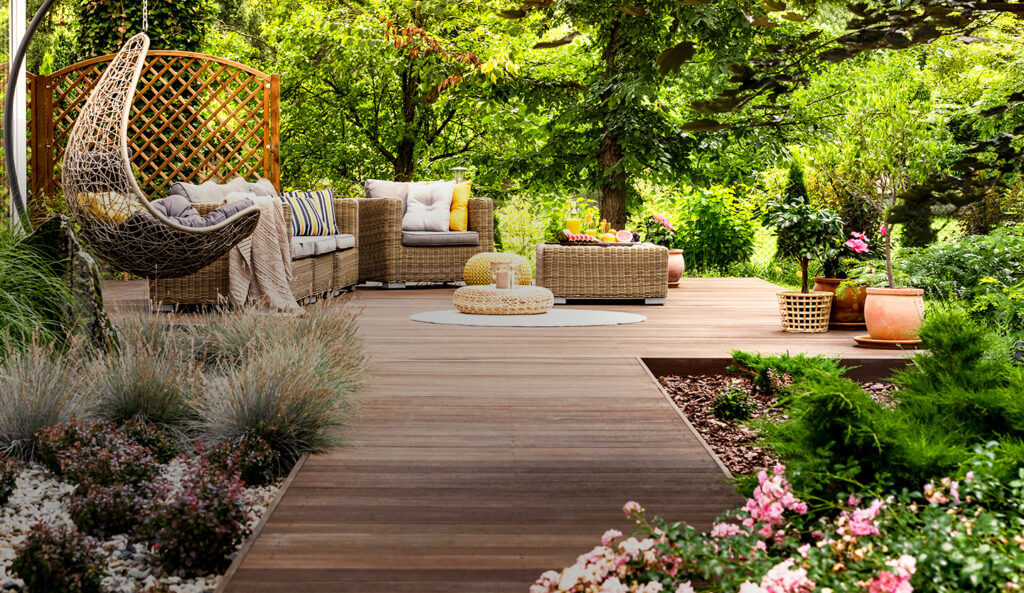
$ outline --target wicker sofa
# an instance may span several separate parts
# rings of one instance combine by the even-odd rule
[[[319,255],[313,254],[292,260],[293,279],[291,287],[296,300],[302,303],[337,294],[357,284],[359,265],[359,201],[354,199],[334,199],[337,226],[340,232],[355,237],[355,243],[353,247]],[[151,301],[157,305],[169,306],[178,305],[213,305],[222,304],[228,292],[228,257],[224,256],[198,273],[181,278],[149,280]],[[290,240],[292,239],[291,210],[286,202],[283,206]],[[220,204],[195,204],[196,209],[204,215],[216,208]]]
[[[402,227],[404,204],[400,198],[367,198],[359,199],[359,282],[380,282],[389,287],[399,287],[408,282],[439,283],[462,281],[465,262],[478,253],[494,251],[494,226],[493,203],[490,198],[470,198],[468,208],[468,233],[404,233]],[[473,237],[463,241],[458,239],[468,236]]]

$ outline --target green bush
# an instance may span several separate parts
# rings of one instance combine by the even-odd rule
[[[72,527],[49,527],[44,524],[35,524],[22,544],[17,547],[12,566],[13,572],[24,581],[28,590],[35,592],[74,593],[100,593],[105,568],[98,542],[94,538],[84,535]]]
[[[741,201],[732,188],[717,186],[696,190],[680,202],[678,211],[679,231],[679,247],[683,249],[688,269],[696,271],[726,270],[735,263],[749,260],[753,253],[757,225],[748,206]]]
[[[756,410],[756,406],[747,390],[738,387],[734,387],[721,391],[714,399],[711,406],[712,413],[718,418],[724,420],[746,420],[751,418]]]
[[[843,371],[838,359],[822,356],[809,356],[804,354],[792,355],[766,355],[734,351],[732,354],[733,362],[729,370],[751,380],[755,388],[765,395],[774,396],[790,384],[812,374],[824,373],[834,377],[840,377]]]
[[[760,423],[764,443],[791,469],[794,486],[806,493],[831,500],[853,484],[915,487],[933,476],[954,474],[978,446],[997,441],[997,459],[1002,478],[1012,476],[1024,463],[1024,380],[1024,367],[1012,363],[1009,345],[990,328],[976,323],[963,310],[936,308],[930,312],[920,332],[927,350],[914,356],[910,367],[893,375],[895,408],[889,409],[878,405],[858,384],[827,369],[810,369],[798,375],[783,401],[789,419],[780,423]]]
[[[166,463],[182,453],[181,440],[181,435],[174,435],[159,426],[147,421],[141,417],[136,417],[121,425],[122,430],[133,440],[147,449],[161,463]]]
[[[902,253],[900,269],[911,278],[914,286],[924,289],[929,297],[937,299],[952,299],[971,300],[992,290],[993,283],[982,282],[987,278],[995,280],[996,284],[1009,287],[1024,282],[1024,226],[998,228],[988,235],[969,236],[953,243],[939,244],[924,249],[906,250]]]
[[[74,345],[62,353],[55,352],[50,346],[31,343],[20,350],[11,352],[7,358],[0,362],[0,449],[9,450],[13,455],[26,460],[34,456],[36,445],[35,436],[40,430],[63,423],[84,412],[89,406],[89,388],[79,352]]]

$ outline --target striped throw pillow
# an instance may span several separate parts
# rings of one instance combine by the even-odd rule
[[[332,190],[304,192],[286,192],[281,195],[281,199],[289,205],[292,211],[292,230],[293,236],[328,236],[340,233],[337,226],[333,201],[334,195]]]

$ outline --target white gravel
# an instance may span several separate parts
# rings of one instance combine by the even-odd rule
[[[28,591],[12,573],[11,568],[15,555],[15,549],[23,540],[33,525],[40,522],[55,525],[72,525],[67,509],[69,498],[75,487],[58,480],[41,466],[32,465],[22,471],[17,480],[17,486],[7,503],[0,508],[0,592],[45,593]],[[131,593],[147,590],[162,583],[171,593],[212,593],[221,575],[212,575],[196,578],[186,578],[181,574],[169,573],[162,568],[151,551],[142,544],[130,544],[125,536],[119,534],[101,543],[108,569],[101,585],[107,593]],[[245,489],[245,500],[248,511],[248,525],[251,531],[266,511],[278,489],[275,485]],[[163,476],[173,483],[180,483],[184,465],[179,458],[165,465]]]

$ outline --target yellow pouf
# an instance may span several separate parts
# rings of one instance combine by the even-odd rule
[[[518,264],[515,276],[517,285],[532,285],[532,270],[529,261],[525,258],[516,254],[499,252],[484,252],[472,256],[465,265],[464,272],[464,280],[467,285],[476,286],[492,284],[491,270],[490,263],[496,261],[504,261]]]

